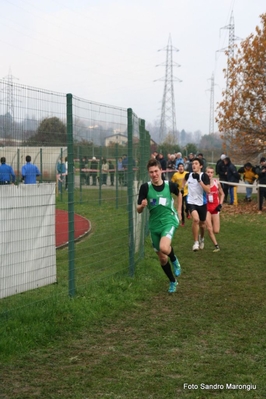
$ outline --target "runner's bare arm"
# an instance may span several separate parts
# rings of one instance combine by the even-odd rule
[[[138,204],[137,207],[137,211],[138,213],[142,213],[145,208],[146,207],[148,203],[147,204],[147,199],[143,199],[141,202],[141,204]]]

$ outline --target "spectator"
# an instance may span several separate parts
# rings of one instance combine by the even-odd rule
[[[192,170],[192,167],[193,161],[195,157],[194,153],[189,153],[188,158],[188,169],[187,169],[191,174]]]
[[[0,185],[4,185],[13,184],[15,183],[15,174],[12,167],[11,166],[6,164],[6,158],[4,157],[2,157],[0,161],[1,161],[0,170]]]
[[[220,174],[218,172],[218,167],[219,165],[223,160],[226,156],[223,152],[218,160],[217,160],[215,169],[216,175]]]
[[[170,155],[170,159],[167,163],[168,176],[168,180],[171,181],[172,177],[176,170],[176,166],[175,155],[173,154]]]
[[[263,156],[260,160],[260,166],[257,166],[255,169],[256,173],[258,176],[258,183],[262,185],[266,185],[266,158],[264,157]],[[262,213],[263,199],[263,198],[266,199],[266,187],[259,187],[259,212],[257,213],[261,214]]]
[[[65,190],[69,189],[68,188],[68,159],[69,158],[65,157],[65,170],[66,168],[65,177]]]
[[[120,157],[117,162],[118,178],[119,184],[122,185],[124,184],[124,169],[122,163],[122,157]]]
[[[92,178],[92,185],[95,186],[96,186],[96,181],[98,170],[98,163],[95,156],[93,156],[91,162],[90,167],[91,171],[90,169],[90,174]]]
[[[202,172],[205,172],[206,170],[207,162],[205,158],[204,158],[202,153],[198,153],[197,156],[197,158],[201,159],[203,162]]]
[[[122,166],[124,170],[124,186],[127,186],[127,176],[128,162],[128,158],[126,154],[124,154],[122,158]]]
[[[183,153],[179,152],[177,153],[176,154],[176,168],[178,171],[178,166],[180,163],[184,164],[183,157],[182,159],[182,154]]]
[[[225,195],[224,202],[225,203],[226,203],[228,198],[228,194],[229,186],[224,182],[228,181],[226,171],[227,168],[224,162],[224,160],[226,157],[225,153],[224,155],[223,153],[220,158],[221,159],[217,161],[216,166],[216,173],[219,177],[220,182],[221,180],[221,185]]]
[[[184,156],[183,158],[184,164],[184,170],[187,171],[188,171],[189,166],[189,162],[188,157]]]
[[[238,170],[239,175],[243,175],[243,179],[246,185],[247,185],[246,190],[246,194],[245,201],[251,202],[251,198],[253,189],[253,185],[254,181],[258,178],[258,176],[255,171],[255,169],[250,162],[246,162],[242,168],[241,166]]]
[[[90,173],[88,169],[89,169],[89,161],[87,155],[85,158],[85,179],[86,185],[90,185]]]
[[[106,158],[104,158],[102,159],[101,172],[101,184],[103,185],[107,185],[107,177],[109,169],[109,164],[107,162]]]
[[[115,173],[115,169],[114,165],[111,160],[108,161],[109,165],[109,171],[111,186],[114,186],[114,179]]]
[[[60,159],[57,164],[57,165],[58,189],[61,194],[62,192],[62,190],[65,179],[66,171],[66,167],[64,163],[63,164],[63,159]]]
[[[162,171],[162,179],[165,180],[165,172],[167,168],[167,163],[162,153],[161,153],[159,154],[158,155],[158,159],[161,165]]]
[[[39,176],[40,176],[40,172],[37,166],[31,163],[31,156],[27,155],[26,158],[26,164],[23,165],[21,170],[22,180],[26,184],[36,184],[36,177]]]
[[[159,155],[157,151],[154,151],[151,156],[151,158],[157,159],[158,161],[158,155]]]
[[[80,184],[82,185],[87,183],[86,170],[87,166],[86,161],[86,157],[82,157],[80,160]]]
[[[235,166],[231,161],[229,157],[226,157],[223,161],[226,167],[226,174],[228,182],[233,183],[239,183],[240,176]],[[235,201],[234,190],[235,186],[232,184],[230,185],[229,186],[229,190],[230,200],[229,205],[233,205]]]

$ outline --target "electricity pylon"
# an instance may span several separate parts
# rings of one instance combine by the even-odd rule
[[[156,67],[161,65],[165,66],[165,74],[164,78],[161,78],[155,81],[164,81],[164,89],[162,102],[160,123],[159,140],[161,142],[163,142],[167,134],[171,133],[174,137],[177,133],[176,126],[176,115],[175,108],[174,87],[173,82],[177,81],[181,82],[181,80],[173,76],[173,66],[179,67],[181,66],[173,61],[173,51],[178,52],[179,50],[172,45],[171,36],[169,34],[168,45],[162,49],[157,51],[166,51],[166,62],[162,64],[156,65]]]
[[[214,73],[212,73],[211,82],[210,95],[210,107],[209,124],[209,134],[215,133],[214,132],[214,84]]]
[[[226,99],[231,96],[232,96],[233,92],[231,86],[230,64],[230,62],[234,57],[235,45],[235,41],[241,39],[235,36],[235,28],[233,12],[232,10],[231,14],[229,24],[220,29],[229,29],[228,47],[224,49],[218,50],[219,51],[227,51],[227,60],[226,81],[226,93],[225,97]],[[223,135],[229,137],[234,135],[234,131],[229,129]],[[229,151],[229,147],[225,149]],[[228,147],[228,144],[225,145]]]
[[[227,51],[228,54],[227,59],[227,65],[226,84],[226,89],[228,89],[230,84],[229,65],[231,60],[234,56],[235,45],[235,41],[241,39],[235,36],[235,28],[233,12],[232,10],[231,14],[229,24],[221,28],[222,29],[228,29],[229,31],[228,43],[228,47],[224,49],[218,50],[219,51]]]
[[[13,82],[14,76],[12,75],[11,68],[9,68],[9,72],[7,76],[2,79],[6,82],[5,87],[6,85],[6,91],[4,101],[5,99],[6,105],[6,114],[8,114],[14,118],[14,87]]]

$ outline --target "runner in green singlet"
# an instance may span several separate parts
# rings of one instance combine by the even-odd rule
[[[152,244],[157,254],[163,270],[169,280],[169,287],[168,292],[171,293],[175,292],[178,283],[176,279],[181,273],[181,267],[171,244],[176,229],[179,225],[179,219],[178,215],[181,213],[182,197],[176,184],[162,179],[162,171],[160,162],[155,159],[152,159],[148,162],[147,167],[151,180],[151,181],[141,185],[138,198],[137,212],[140,213],[147,207],[150,213],[149,222],[149,228],[151,236]],[[178,200],[178,214],[176,210],[174,206],[174,200],[171,194],[175,194]],[[174,275],[168,259],[169,257],[174,269]]]

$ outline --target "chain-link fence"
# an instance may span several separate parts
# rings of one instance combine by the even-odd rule
[[[1,205],[1,236],[0,241],[2,257],[0,269],[0,299],[0,311],[4,312],[58,295],[68,295],[73,296],[86,290],[94,281],[122,274],[133,276],[137,262],[144,254],[144,239],[147,232],[147,216],[136,214],[137,193],[141,182],[147,178],[146,163],[150,156],[150,135],[145,129],[145,121],[137,117],[132,110],[96,103],[67,94],[56,93],[12,83],[1,80],[0,85],[0,157],[6,161],[0,165],[0,183],[8,165],[12,169],[16,178],[5,175],[5,183],[0,184]],[[28,181],[25,175],[28,167],[32,174]],[[27,155],[31,157],[30,162],[26,160]],[[14,294],[24,292],[20,296]]]

